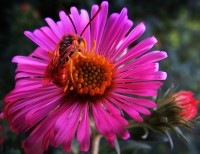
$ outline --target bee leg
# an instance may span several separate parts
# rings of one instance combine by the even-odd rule
[[[53,55],[53,51],[48,51],[48,54],[51,58]]]
[[[94,51],[96,47],[96,40],[94,40],[92,47],[91,53],[92,52],[94,55]]]
[[[70,77],[73,83],[74,83],[73,74],[72,76],[73,72],[73,60],[69,59],[69,64],[70,62],[69,66],[70,64]]]
[[[77,52],[78,55],[76,56],[78,56],[77,59],[79,56],[83,58],[88,58],[84,56],[81,52]]]
[[[76,50],[76,48],[78,45],[78,41],[77,40],[73,40],[72,42],[70,51],[74,50],[72,49]]]
[[[87,42],[85,37],[83,40],[83,41],[85,45],[85,50],[83,51],[87,51]]]
[[[67,83],[64,88],[64,92],[66,92],[68,88],[69,84],[69,80],[68,79]]]

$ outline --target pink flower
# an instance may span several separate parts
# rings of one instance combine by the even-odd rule
[[[196,100],[193,96],[193,93],[190,91],[181,91],[175,94],[174,95],[175,101],[178,106],[182,108],[181,113],[180,111],[180,116],[187,121],[188,121],[196,116],[198,110],[197,106],[200,101],[200,100]]]
[[[70,151],[73,140],[75,136],[80,145],[81,151],[88,151],[90,143],[90,126],[94,123],[98,131],[103,134],[112,147],[117,134],[124,139],[129,139],[129,133],[126,129],[128,122],[121,112],[127,113],[132,118],[141,122],[143,121],[141,114],[150,115],[148,108],[154,108],[157,104],[145,97],[155,96],[159,88],[162,84],[159,80],[166,80],[166,73],[159,70],[159,61],[167,57],[166,53],[162,51],[156,51],[148,52],[154,45],[157,41],[155,37],[147,38],[128,50],[126,54],[122,55],[123,51],[125,50],[143,34],[145,30],[145,24],[141,23],[131,30],[133,23],[127,16],[127,9],[125,8],[119,13],[113,13],[107,20],[108,10],[108,2],[102,2],[100,11],[98,5],[93,5],[90,16],[94,16],[97,11],[99,11],[84,32],[78,42],[75,38],[79,37],[89,21],[89,16],[87,11],[83,10],[79,13],[76,7],[72,7],[70,16],[76,28],[75,30],[68,16],[62,11],[59,13],[61,21],[55,22],[50,18],[46,18],[48,25],[31,32],[26,31],[24,34],[37,44],[38,48],[29,56],[15,56],[12,61],[18,64],[16,72],[16,87],[5,99],[6,104],[5,109],[5,114],[11,126],[16,132],[21,133],[25,132],[31,129],[31,133],[24,143],[25,150],[28,154],[37,144],[45,150],[50,146],[55,146],[62,145],[65,151]],[[63,52],[61,50],[61,43],[65,39],[72,42],[67,44],[69,48]],[[70,56],[61,56],[62,53],[66,54],[70,50]],[[59,49],[59,53],[55,52]]]

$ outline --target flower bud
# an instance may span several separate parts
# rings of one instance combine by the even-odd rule
[[[193,96],[193,93],[190,91],[181,91],[179,92],[174,94],[173,96],[175,100],[177,106],[178,106],[182,109],[180,113],[180,115],[184,120],[188,121],[196,116],[198,110],[197,106],[200,100],[196,100]]]
[[[181,91],[173,94],[169,94],[162,98],[158,99],[157,104],[158,102],[158,107],[153,110],[151,115],[150,116],[146,116],[144,122],[152,128],[159,131],[164,131],[181,126],[189,128],[191,127],[190,122],[196,115],[198,110],[197,106],[199,102],[199,100],[197,100],[193,97],[193,93],[190,91]]]

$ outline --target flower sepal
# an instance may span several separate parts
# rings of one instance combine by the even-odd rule
[[[182,139],[187,142],[187,138],[185,134],[184,130],[190,131],[198,122],[199,117],[195,114],[193,113],[197,113],[197,106],[200,100],[196,100],[193,96],[193,92],[181,92],[175,93],[169,92],[169,93],[161,98],[158,98],[154,101],[157,103],[157,107],[152,109],[151,114],[152,115],[146,116],[148,115],[144,116],[144,121],[142,122],[137,122],[133,120],[129,121],[129,125],[128,128],[136,134],[140,134],[139,137],[141,138],[135,137],[131,137],[131,139],[135,140],[141,139],[142,141],[145,137],[145,141],[152,137],[153,135],[153,141],[157,141],[164,137],[162,141],[166,141],[166,138],[170,145],[172,149],[173,147],[173,141],[171,135],[172,132]],[[160,137],[159,138],[155,137],[159,134],[163,134],[158,136]],[[189,114],[186,114],[186,110],[187,112]]]

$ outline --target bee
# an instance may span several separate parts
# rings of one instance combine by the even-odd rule
[[[86,40],[81,37],[84,32],[89,25],[99,12],[101,8],[101,6],[99,9],[90,20],[81,33],[79,37],[79,35],[77,35],[77,31],[72,19],[71,18],[68,14],[67,14],[72,23],[73,26],[76,34],[64,34],[58,43],[54,51],[53,52],[49,51],[50,57],[51,57],[49,62],[45,69],[43,81],[43,85],[46,85],[51,81],[55,84],[60,87],[64,87],[64,91],[66,91],[69,81],[70,76],[69,78],[68,74],[72,73],[72,61],[69,69],[66,65],[66,63],[70,60],[70,56],[74,55],[73,54],[78,52],[80,55],[87,49]]]
[[[51,80],[57,85],[61,87],[65,86],[67,83],[67,79],[68,79],[67,75],[67,71],[69,71],[69,70],[65,65],[66,63],[69,59],[72,54],[76,52],[80,52],[80,53],[84,52],[84,51],[86,47],[84,40],[79,36],[75,34],[65,34],[60,40],[54,51],[49,53],[51,57],[50,61],[47,66],[45,70],[44,78],[43,83],[45,86]]]

